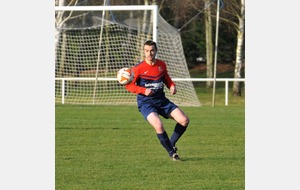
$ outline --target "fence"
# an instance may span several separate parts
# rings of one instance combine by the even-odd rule
[[[245,82],[245,79],[239,78],[215,78],[217,79],[209,78],[172,78],[173,81],[184,81],[201,82],[212,81],[221,82],[225,82],[225,104],[227,107],[228,103],[228,95],[229,87],[228,83],[231,82],[236,81]],[[65,81],[95,81],[95,78],[55,78],[55,80],[60,80],[62,85],[61,88],[62,104],[66,103],[65,102]],[[97,78],[97,80],[102,81],[115,81],[118,79],[114,78]]]

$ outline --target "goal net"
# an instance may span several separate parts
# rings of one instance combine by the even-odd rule
[[[170,25],[157,13],[156,6],[119,6],[77,7],[56,7],[55,16],[56,21],[55,32],[55,102],[66,104],[86,104],[121,105],[136,104],[136,96],[126,90],[124,86],[118,83],[116,79],[116,74],[119,69],[125,67],[130,68],[144,59],[143,46],[144,42],[151,39],[157,42],[158,49],[157,58],[161,59],[166,62],[170,77],[176,80],[177,94],[170,97],[168,89],[166,89],[166,95],[170,100],[179,105],[188,106],[201,106],[197,96],[192,81],[179,80],[182,78],[190,78],[190,76],[184,55],[179,31]],[[119,10],[119,8],[124,8],[124,10]]]

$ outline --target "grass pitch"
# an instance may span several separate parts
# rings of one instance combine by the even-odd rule
[[[81,190],[110,189],[114,190],[121,189],[127,190],[156,189],[232,189],[245,189],[245,105],[187,107],[181,107],[190,118],[191,122],[186,132],[177,143],[178,151],[182,161],[178,162],[172,161],[157,139],[154,129],[146,122],[138,111],[136,106],[102,106],[56,105],[55,134],[56,151],[55,156],[55,186],[57,190],[67,190],[72,189]],[[168,135],[171,136],[175,124],[173,120],[166,120],[162,118]]]

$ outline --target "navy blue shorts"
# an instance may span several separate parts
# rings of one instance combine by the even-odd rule
[[[162,99],[164,100],[159,99],[157,100],[153,100],[145,102],[139,102],[138,108],[145,120],[147,120],[147,116],[152,112],[155,112],[167,119],[168,119],[171,112],[179,106],[176,105],[168,99],[166,98]]]

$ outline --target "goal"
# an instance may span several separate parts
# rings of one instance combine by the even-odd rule
[[[125,105],[136,104],[136,96],[126,90],[124,86],[118,83],[116,78],[116,74],[119,69],[125,67],[132,67],[144,59],[143,54],[143,46],[144,42],[150,39],[157,42],[158,49],[157,58],[161,59],[165,61],[171,78],[176,78],[177,94],[170,96],[166,88],[166,95],[170,100],[179,105],[188,106],[199,106],[201,105],[197,96],[192,81],[180,80],[190,78],[190,76],[184,55],[180,35],[177,29],[168,24],[158,13],[156,5],[142,6],[132,6],[81,6],[55,7],[55,17],[56,21],[55,32],[55,102],[65,104],[74,104]]]

